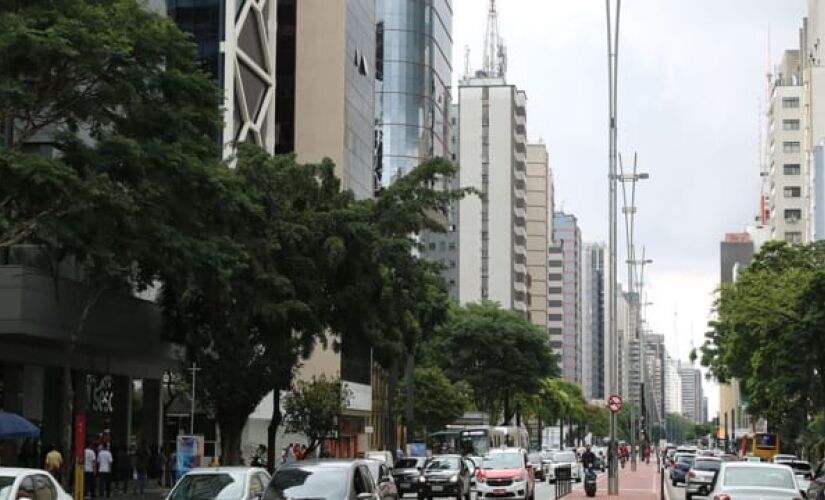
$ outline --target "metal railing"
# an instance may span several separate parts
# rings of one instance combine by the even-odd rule
[[[558,499],[570,494],[572,490],[572,470],[570,466],[560,466],[555,469],[555,498]]]

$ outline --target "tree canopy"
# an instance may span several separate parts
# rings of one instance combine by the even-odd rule
[[[428,432],[433,432],[455,422],[471,406],[472,390],[467,383],[462,381],[454,383],[450,381],[439,367],[420,367],[415,369],[416,396],[414,405],[415,419],[416,424]],[[399,390],[397,413],[403,414],[407,403],[405,395],[406,391],[405,384],[401,383]],[[416,429],[412,429],[407,432],[415,433]]]
[[[351,396],[349,392],[338,378],[328,378],[322,375],[308,381],[300,380],[295,382],[294,389],[286,395],[284,403],[285,422],[287,431],[305,435],[309,441],[306,452],[310,454],[318,448],[324,438],[331,438],[338,429],[338,419]]]

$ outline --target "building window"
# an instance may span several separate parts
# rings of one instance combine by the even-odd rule
[[[783,130],[799,130],[800,128],[800,120],[796,119],[785,119],[787,120],[783,120],[782,124]]]
[[[801,173],[801,168],[800,164],[787,164],[783,165],[783,171],[784,175],[800,175]]]
[[[560,287],[549,287],[548,289],[548,293],[551,294],[561,294],[562,292],[562,288]]]
[[[791,243],[801,243],[802,239],[802,233],[797,231],[788,231],[790,232],[785,232],[784,237],[785,235],[785,241]]]
[[[782,99],[782,107],[785,108],[799,108],[800,104],[800,99],[797,97],[786,97]]]
[[[558,281],[562,280],[562,275],[557,273],[551,273],[550,275],[549,273],[548,279],[552,281]]]
[[[785,221],[793,223],[798,222],[801,218],[801,210],[797,209],[785,209],[784,212],[784,217]]]
[[[434,242],[430,242],[428,246],[428,249],[431,251],[435,251],[436,249],[436,243]]]
[[[549,315],[548,316],[548,320],[551,321],[562,321],[562,315],[558,314],[551,314]]]
[[[800,142],[794,141],[787,141],[783,143],[783,153],[798,153],[801,151],[801,147]]]
[[[449,245],[449,250],[453,251],[456,250],[456,243],[454,242],[450,242]]]
[[[454,269],[455,267],[456,269],[456,262],[455,260],[451,260],[450,263],[450,268]]]
[[[783,189],[784,197],[787,198],[797,198],[801,197],[801,188],[799,187],[786,187]]]

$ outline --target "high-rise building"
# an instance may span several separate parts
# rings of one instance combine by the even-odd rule
[[[557,211],[554,215],[554,245],[561,249],[562,317],[562,375],[565,379],[582,384],[582,302],[581,298],[582,276],[582,241],[577,219],[574,215]]]
[[[224,126],[220,140],[225,156],[231,155],[233,142],[250,142],[258,145],[270,152],[274,152],[276,140],[275,121],[276,0],[166,0],[166,13],[182,29],[192,34],[204,69],[218,82],[223,92]],[[158,11],[163,9],[155,0],[151,3]]]
[[[527,246],[527,271],[530,277],[529,286],[528,312],[532,322],[546,332],[548,327],[548,251],[552,235],[553,191],[552,179],[549,167],[549,160],[546,146],[541,143],[527,145],[526,157],[527,163],[525,208],[517,207],[517,211],[524,211],[526,218]]]
[[[413,169],[423,161],[435,157],[449,158],[449,113],[451,105],[450,89],[452,84],[452,0],[374,0],[376,5],[376,28],[377,50],[375,74],[376,85],[375,130],[376,138],[375,161],[375,178],[376,188],[389,183]]]
[[[680,366],[679,373],[682,384],[682,415],[686,418],[696,423],[703,423],[703,404],[704,398],[701,371],[690,366]]]
[[[806,239],[809,231],[810,222],[808,201],[809,197],[809,169],[805,159],[805,150],[803,146],[803,86],[799,50],[786,50],[773,78],[768,113],[768,201],[767,206],[768,222],[772,228],[772,239],[794,242],[800,242]]]
[[[661,334],[648,334],[645,335],[645,356],[646,360],[645,364],[646,374],[645,381],[646,385],[645,392],[645,405],[651,422],[657,422],[663,419],[665,411],[666,366],[667,360],[667,355],[665,345],[665,337]]]
[[[526,96],[524,92],[506,83],[503,77],[488,78],[482,75],[464,79],[459,84],[458,98],[459,186],[476,188],[483,196],[467,196],[458,203],[459,235],[458,290],[459,301],[463,303],[487,300],[500,303],[502,307],[527,313],[528,291],[526,209],[527,204],[526,111]]]
[[[586,399],[605,399],[604,383],[605,377],[605,319],[604,314],[605,282],[604,258],[606,246],[602,243],[593,243],[589,242],[584,244],[582,255],[582,383]]]
[[[682,387],[681,378],[679,374],[679,361],[668,356],[666,360],[665,383],[665,414],[682,414]]]

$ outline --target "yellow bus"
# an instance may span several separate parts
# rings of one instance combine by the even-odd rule
[[[779,434],[775,433],[764,433],[758,432],[743,435],[741,439],[740,454],[743,458],[749,456],[759,457],[763,461],[770,462],[774,456],[780,453],[780,447],[781,443]]]

